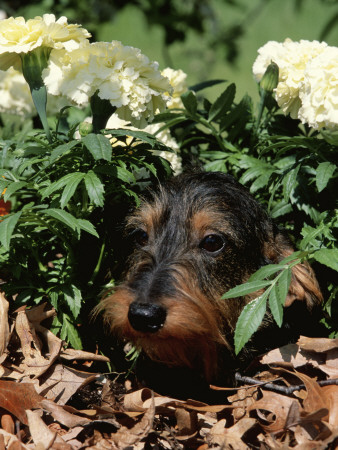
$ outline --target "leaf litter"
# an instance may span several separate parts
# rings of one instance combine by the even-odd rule
[[[117,449],[213,449],[333,449],[338,447],[338,339],[309,338],[301,336],[297,343],[275,349],[259,358],[260,370],[254,378],[238,377],[243,382],[233,389],[211,387],[223,394],[228,390],[227,402],[220,394],[220,404],[208,404],[193,400],[184,401],[158,394],[147,388],[134,387],[128,378],[121,382],[122,376],[93,372],[96,362],[110,362],[106,356],[69,348],[42,323],[55,316],[55,311],[42,304],[32,308],[20,308],[11,319],[8,315],[8,303],[4,295],[0,292],[0,419],[0,449]],[[82,400],[80,410],[74,400],[79,394]]]

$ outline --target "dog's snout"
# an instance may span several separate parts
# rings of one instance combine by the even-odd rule
[[[131,325],[136,331],[145,332],[155,333],[162,328],[165,322],[166,318],[166,309],[162,306],[150,303],[146,303],[132,302],[129,308],[128,318]]]

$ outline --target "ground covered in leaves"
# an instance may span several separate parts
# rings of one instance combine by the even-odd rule
[[[298,342],[272,351],[259,359],[262,369],[254,380],[241,377],[241,383],[237,389],[229,391],[226,403],[211,405],[192,400],[184,401],[159,395],[146,388],[136,389],[122,376],[92,372],[96,363],[109,360],[101,355],[65,348],[64,343],[41,324],[55,313],[42,305],[29,309],[19,309],[13,318],[8,319],[8,302],[0,293],[0,414],[1,418],[0,449],[77,449],[84,448],[107,449],[207,449],[211,448],[234,449],[334,449],[338,447],[338,339],[318,339],[301,337]],[[219,398],[226,398],[223,388]]]

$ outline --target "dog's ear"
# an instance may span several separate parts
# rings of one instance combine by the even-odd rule
[[[287,297],[285,302],[285,306],[288,307],[295,301],[305,301],[308,309],[311,310],[314,306],[319,304],[322,302],[323,298],[319,285],[313,270],[307,262],[295,265],[292,269],[292,277]],[[281,233],[277,233],[274,237],[272,241],[265,245],[264,252],[265,258],[273,263],[278,263],[286,257],[292,254],[294,251],[287,237]]]

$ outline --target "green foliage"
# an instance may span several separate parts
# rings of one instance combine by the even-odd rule
[[[336,206],[337,180],[337,146],[334,133],[327,130],[322,133],[307,128],[298,121],[282,115],[269,92],[261,92],[261,101],[256,110],[248,95],[238,102],[234,101],[235,85],[230,83],[213,104],[193,92],[186,93],[182,99],[185,109],[165,114],[158,119],[165,122],[180,145],[184,165],[202,167],[206,170],[217,170],[231,173],[243,183],[267,209],[271,215],[294,237],[294,243],[300,250],[278,264],[266,266],[251,277],[248,282],[231,290],[224,295],[225,301],[237,301],[229,299],[250,295],[254,298],[243,310],[237,324],[235,336],[235,351],[239,352],[258,328],[268,307],[277,325],[282,326],[284,305],[291,278],[291,270],[294,265],[307,260],[319,269],[321,286],[326,301],[324,307],[329,313],[326,323],[333,334],[338,332],[337,326],[336,283],[338,264],[336,243],[338,227],[338,216]]]
[[[3,200],[11,203],[11,212],[3,217],[0,223],[0,277],[6,281],[3,288],[9,297],[15,297],[15,307],[47,300],[56,308],[58,316],[54,326],[61,336],[75,347],[81,347],[81,338],[77,326],[81,321],[82,306],[86,300],[98,298],[107,270],[107,260],[112,258],[115,249],[106,246],[110,229],[104,222],[105,211],[110,204],[117,206],[120,202],[135,203],[140,189],[137,180],[138,172],[145,169],[149,177],[141,182],[148,182],[156,177],[165,178],[170,172],[168,164],[159,157],[154,157],[150,151],[168,149],[153,136],[141,131],[112,130],[116,137],[113,145],[105,135],[91,133],[81,138],[74,139],[72,127],[62,132],[51,131],[51,143],[40,130],[31,130],[23,136],[19,133],[13,138],[0,140],[0,191],[4,191]],[[90,262],[91,271],[84,277],[79,269],[81,262],[80,249],[89,234],[92,238],[93,246],[99,250],[95,253],[97,260]]]

